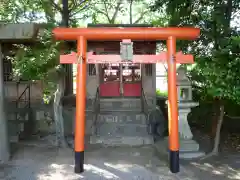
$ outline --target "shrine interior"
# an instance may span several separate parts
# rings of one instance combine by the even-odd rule
[[[122,64],[114,63],[101,63],[99,64],[88,64],[88,78],[87,83],[91,84],[91,86],[87,86],[87,91],[90,95],[94,88],[95,89],[99,86],[100,96],[103,98],[108,98],[112,97],[116,98],[121,97],[121,98],[125,97],[130,98],[138,97],[138,98],[142,95],[142,91],[150,92],[150,94],[154,94],[156,90],[154,79],[155,68],[155,64],[126,63],[120,63]],[[109,54],[114,55],[120,55],[120,41],[102,42],[96,41],[94,42],[88,42],[88,51],[92,51],[96,54],[100,55],[104,54],[105,55]],[[133,54],[137,55],[144,54],[156,54],[156,42],[152,41],[137,41],[133,43]],[[148,81],[149,78],[151,85],[144,86],[144,81]],[[98,86],[93,85],[90,81],[93,80],[94,77]]]

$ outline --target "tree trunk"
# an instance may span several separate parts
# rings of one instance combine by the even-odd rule
[[[133,4],[133,0],[130,0],[129,4],[130,2],[129,7],[129,19],[130,17],[129,21],[130,19],[130,24],[133,24],[133,19],[132,15],[133,17],[132,12]]]
[[[216,133],[214,141],[214,146],[212,152],[214,154],[218,154],[219,146],[220,142],[221,128],[223,123],[224,117],[224,106],[222,103],[220,106],[220,111],[219,118],[216,130]]]
[[[64,64],[63,66],[65,70],[66,74],[65,79],[65,83],[66,85],[64,89],[64,95],[67,96],[73,94],[73,77],[72,64]],[[65,27],[69,27],[69,7],[68,0],[62,0],[62,26]],[[65,48],[68,48],[68,44],[69,43],[65,42]]]
[[[64,125],[63,113],[62,108],[61,100],[64,93],[65,85],[64,81],[64,77],[61,77],[57,86],[57,89],[54,95],[55,95],[54,100],[53,106],[54,112],[54,117],[56,132],[56,145],[62,147],[67,147],[67,144],[65,140]]]
[[[115,24],[116,19],[121,7],[123,0],[119,0],[115,8],[114,14],[113,15],[109,23],[111,24]]]
[[[219,113],[220,107],[218,98],[217,100],[216,98],[213,102],[213,113],[212,120],[211,133],[210,135],[212,140],[214,141],[216,133],[217,126],[220,112]]]
[[[223,125],[224,115],[224,106],[222,103],[220,106],[220,112],[217,126],[216,131],[215,139],[214,140],[214,144],[212,152],[208,154],[204,157],[201,159],[205,159],[213,156],[218,155],[219,149],[221,131],[222,123]]]

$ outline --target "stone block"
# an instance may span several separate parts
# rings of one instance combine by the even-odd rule
[[[106,136],[104,135],[118,136],[116,137],[127,136],[131,136],[129,137],[135,136],[139,136],[139,137],[148,135],[147,129],[147,125],[143,125],[127,124],[123,124],[109,123],[105,123],[101,125],[98,125],[97,130],[97,135]]]
[[[52,123],[48,123],[46,120],[42,119],[36,122],[37,131],[38,129],[40,132],[51,133],[55,133],[56,129],[55,127],[55,123],[54,122]]]
[[[34,24],[29,23],[17,24],[4,24],[0,23],[0,39],[4,41],[9,40],[27,40],[31,39],[36,36],[36,25]]]
[[[146,124],[146,118],[145,114],[141,113],[134,113],[122,112],[116,113],[118,112],[112,113],[114,112],[110,112],[108,113],[100,113],[98,116],[98,122],[101,123],[116,123],[133,124]]]
[[[120,137],[102,136],[91,136],[90,139],[90,144],[101,144],[109,146],[120,146],[124,145],[131,146],[137,146],[153,144],[153,138],[151,136],[139,137],[130,137],[124,136]]]
[[[139,99],[133,99],[129,98],[125,99],[119,98],[110,98],[108,99],[101,99],[100,102],[100,110],[103,111],[115,111],[119,110],[126,111],[141,111],[141,100]]]
[[[194,140],[180,140],[180,152],[186,152],[199,151],[199,144]]]
[[[205,152],[197,151],[193,151],[191,152],[180,152],[179,156],[181,160],[182,159],[187,159],[185,160],[199,158],[204,156],[205,154]]]
[[[18,143],[19,141],[19,136],[17,135],[13,136],[10,136],[9,138],[9,142],[12,143]]]
[[[148,127],[146,118],[145,114],[141,112],[141,98],[106,98],[104,99],[100,99],[100,113],[98,114],[96,123],[94,127],[95,130],[93,134],[90,139],[91,144],[119,145],[128,145],[133,146],[147,144],[153,144],[153,138],[148,132]]]
[[[19,126],[15,121],[8,120],[7,126],[8,124],[8,129],[9,141],[12,142],[18,142],[19,138],[20,127]]]
[[[69,109],[65,109],[63,114],[64,122],[65,129],[66,133],[70,134],[74,133],[75,127],[75,120],[76,108],[71,108]],[[94,114],[91,112],[86,111],[86,114],[85,119],[86,117],[85,126],[85,134],[91,134],[92,132],[92,128],[93,124]]]
[[[187,159],[187,160],[201,157],[205,155],[205,153],[200,151],[199,150],[199,145],[196,141],[192,140],[180,140],[180,146],[179,155],[180,159]],[[168,142],[168,138],[165,138],[165,139],[158,141],[155,145],[155,147],[158,153],[164,154],[168,155],[169,150],[168,149],[169,145]]]

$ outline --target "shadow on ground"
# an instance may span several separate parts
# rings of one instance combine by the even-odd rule
[[[47,146],[38,142],[36,142],[30,145],[23,144],[16,146],[19,148],[15,152],[11,160],[8,164],[0,166],[0,180],[81,180],[79,179],[88,180],[169,180],[240,180],[240,160],[239,153],[233,154],[222,153],[220,156],[203,161],[198,160],[190,161],[181,161],[181,172],[177,174],[173,174],[169,172],[168,163],[168,157],[157,154],[153,147],[149,146],[137,147],[117,147],[119,148],[96,146],[86,144],[85,161],[85,172],[79,175],[73,174],[74,154],[71,149],[61,149],[51,146]]]
[[[182,164],[186,169],[192,173],[194,173],[196,177],[201,177],[201,180],[211,179],[222,180],[240,180],[240,154],[238,153],[234,154],[222,153],[218,154],[220,155],[204,160],[198,160],[188,161],[182,162]]]
[[[73,151],[69,149],[59,149],[47,147],[41,147],[25,146],[20,148],[7,165],[0,167],[0,179],[9,180],[56,180],[54,179],[63,180],[77,180],[81,179],[90,180],[131,180],[180,180],[177,176],[169,172],[168,167],[165,162],[159,160],[155,157],[153,148],[149,147],[139,147],[135,148],[129,147],[114,148],[106,147],[98,147],[90,148],[93,150],[86,151],[85,172],[79,175],[73,174]]]

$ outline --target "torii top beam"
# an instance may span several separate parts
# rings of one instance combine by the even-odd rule
[[[188,27],[169,27],[163,28],[153,27],[147,28],[149,27],[127,28],[114,28],[110,27],[112,28],[56,28],[52,31],[54,35],[57,40],[76,40],[80,37],[78,36],[82,36],[87,40],[120,40],[124,39],[139,40],[166,40],[167,38],[172,36],[180,40],[192,40],[196,39],[199,35],[200,33],[200,29],[196,28]]]

